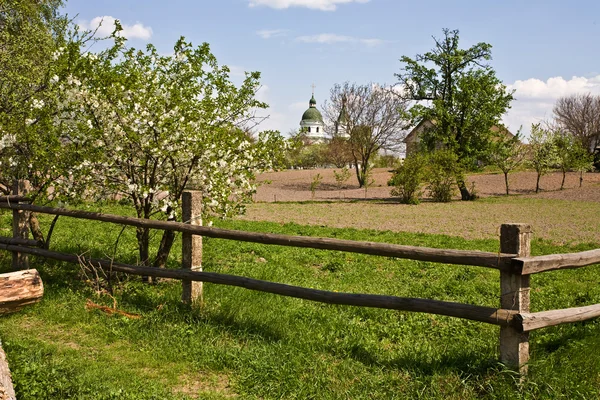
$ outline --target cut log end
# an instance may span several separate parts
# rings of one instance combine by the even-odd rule
[[[19,310],[25,306],[39,302],[43,295],[44,290],[42,280],[37,270],[33,269],[18,271],[4,274],[0,274],[0,314],[5,314],[14,312]]]

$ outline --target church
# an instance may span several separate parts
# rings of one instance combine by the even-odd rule
[[[311,143],[324,143],[331,139],[332,136],[340,136],[348,139],[349,137],[344,128],[347,117],[346,104],[346,99],[342,99],[342,107],[339,115],[337,119],[334,123],[335,132],[331,135],[325,131],[325,126],[321,112],[316,107],[316,101],[314,95],[314,85],[311,99],[309,101],[309,107],[303,114],[300,123],[301,130],[304,131]]]

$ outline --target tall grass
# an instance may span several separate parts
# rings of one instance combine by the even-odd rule
[[[378,399],[437,398],[441,399],[490,398],[600,398],[600,322],[595,320],[532,332],[530,375],[524,382],[498,363],[498,328],[480,323],[434,315],[323,304],[205,283],[205,305],[196,311],[180,304],[180,282],[163,281],[156,285],[144,285],[136,278],[122,277],[113,294],[121,310],[142,315],[138,320],[84,308],[87,299],[112,307],[113,300],[85,279],[79,266],[33,259],[31,265],[41,271],[46,291],[43,301],[18,313],[0,318],[0,333],[20,399],[82,398],[97,399],[216,399],[236,397],[254,399]],[[374,293],[455,301],[495,307],[499,305],[499,272],[478,267],[465,267],[327,251],[273,246],[204,238],[203,270],[240,275],[313,288],[359,293]],[[497,251],[499,244],[494,240],[466,240],[449,236],[401,233],[256,222],[222,221],[218,226],[235,229],[375,241],[435,247]],[[600,303],[599,266],[536,275],[531,279],[533,311]],[[99,257],[112,256],[121,227],[60,217],[52,248],[58,251],[86,252]],[[136,262],[135,231],[126,227],[115,251],[118,261]],[[539,240],[533,241],[533,253],[542,254],[589,249],[595,245],[557,246]],[[168,265],[175,268],[180,260],[180,242],[177,242]],[[11,254],[1,253],[0,262],[7,271]],[[121,207],[104,207],[104,212],[125,213]],[[3,227],[9,227],[10,215],[2,216]],[[161,238],[157,232],[153,245]]]

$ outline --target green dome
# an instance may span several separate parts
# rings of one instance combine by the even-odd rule
[[[316,101],[313,94],[310,100],[309,101],[309,107],[304,113],[302,116],[302,121],[308,121],[323,122],[323,119],[321,113],[317,110],[316,105]]]
[[[311,107],[306,110],[302,116],[302,121],[314,121],[323,122],[323,119],[321,114],[315,107]]]

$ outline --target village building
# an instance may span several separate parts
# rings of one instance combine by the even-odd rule
[[[405,151],[406,157],[418,150],[422,135],[426,131],[435,128],[435,122],[427,119],[423,120],[412,129],[403,141],[406,147]],[[504,127],[495,125],[490,128],[490,130],[495,133],[501,133],[505,135],[510,137],[514,137],[514,135]],[[444,145],[441,143],[436,143],[436,149],[441,149]]]
[[[307,139],[309,139],[311,143],[322,143],[326,141],[327,137],[324,127],[323,117],[320,112],[316,107],[316,101],[314,97],[314,90],[312,96],[309,102],[309,107],[303,114],[300,123],[301,130],[306,134]]]
[[[313,89],[312,97],[309,101],[309,107],[303,114],[300,123],[300,128],[305,134],[307,139],[312,143],[322,143],[326,142],[332,137],[341,137],[347,139],[351,136],[349,134],[346,130],[347,121],[346,100],[342,99],[342,107],[339,115],[337,119],[334,123],[334,131],[332,136],[325,130],[325,126],[321,112],[317,109],[314,94],[314,87]]]

